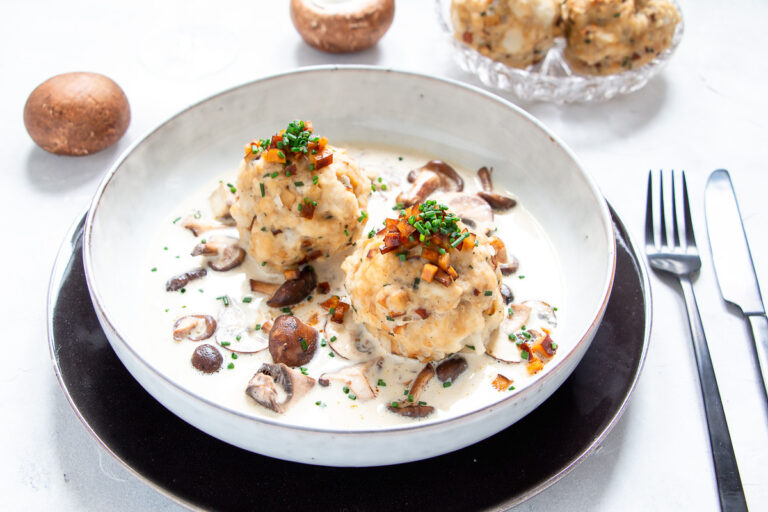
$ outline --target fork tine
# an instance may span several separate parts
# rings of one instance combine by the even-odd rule
[[[663,171],[660,170],[659,175],[659,192],[660,222],[661,238],[660,243],[662,247],[668,246],[668,242],[666,226],[665,210],[664,199],[663,176]]]
[[[655,246],[655,242],[653,220],[653,197],[652,190],[653,174],[650,170],[648,175],[647,196],[646,212],[645,233],[645,241],[647,246]]]
[[[685,233],[686,237],[686,245],[689,247],[696,247],[696,245],[693,228],[687,183],[685,176],[685,172],[683,170],[682,175],[683,196],[684,208]]]
[[[675,247],[680,247],[680,235],[676,203],[676,195],[675,182],[674,169],[671,172],[671,193],[672,209],[671,207],[672,214],[673,234],[672,239]]]

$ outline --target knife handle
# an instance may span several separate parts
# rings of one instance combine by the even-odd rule
[[[748,317],[751,327],[759,364],[762,376],[765,394],[768,399],[768,317],[764,314],[760,315],[748,315]]]
[[[692,284],[689,275],[679,276],[686,305],[702,395],[709,435],[721,508],[722,512],[747,512],[747,507],[739,472],[711,359],[710,354]]]

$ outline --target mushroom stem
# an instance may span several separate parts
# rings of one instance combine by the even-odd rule
[[[482,190],[486,192],[492,192],[493,187],[490,174],[491,170],[484,166],[477,170],[478,177],[480,181]]]

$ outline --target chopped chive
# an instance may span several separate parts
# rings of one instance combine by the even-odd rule
[[[153,267],[151,270],[151,272],[155,272],[157,271],[157,267]]]
[[[467,345],[465,346],[471,349],[471,350],[475,350],[475,346],[471,345]]]
[[[252,301],[252,297],[248,296],[244,297],[243,296],[242,302],[245,303],[251,303]]]
[[[521,355],[522,359],[527,360],[529,359],[529,353],[526,351],[521,351]]]
[[[345,386],[342,389],[343,393],[345,394],[349,393],[350,390],[349,387]]]
[[[271,173],[270,176],[270,177],[274,179],[275,178],[278,176],[278,172],[274,171],[276,172]]]
[[[308,346],[306,340],[302,337],[300,337],[299,340],[300,344],[302,348],[302,351],[306,352],[308,348]]]
[[[515,390],[515,385],[514,387],[513,385],[509,387],[508,390],[509,391],[511,391]]]
[[[231,358],[236,360],[237,358],[238,360],[238,354],[233,352],[231,355]]]
[[[423,401],[419,401],[418,404],[418,405],[423,406],[427,405],[427,402]]]
[[[227,346],[230,346],[231,344],[231,342],[227,341],[223,341],[222,340],[221,345],[225,347]]]
[[[447,381],[443,383],[443,387],[446,388],[450,387],[452,384],[451,382]]]
[[[375,233],[375,229],[370,229],[372,230],[368,233],[368,237],[369,239],[374,237],[376,232]]]
[[[232,363],[230,362],[227,367],[229,369],[234,369],[235,366],[234,363]]]
[[[176,218],[171,222],[174,224],[175,224],[180,220],[181,220],[182,217],[178,217]]]
[[[294,184],[297,188],[298,187],[304,186],[304,183],[301,181],[296,181],[298,182],[294,182]]]
[[[255,326],[255,330],[257,331],[261,330],[262,326],[262,324],[256,324]]]
[[[492,296],[493,292],[490,290],[486,290],[484,293],[485,296]]]
[[[384,380],[380,379],[378,379],[377,385],[382,387],[386,387],[386,384]]]
[[[265,196],[265,189],[264,184],[260,182],[259,185],[262,198],[263,197]]]
[[[399,407],[399,403],[395,401],[391,402],[390,406],[393,408],[397,408]]]
[[[330,342],[332,342],[336,341],[337,337],[335,336],[333,336],[330,338]]]
[[[335,354],[332,352],[331,351],[328,355],[328,356],[333,358],[334,356],[335,358]]]
[[[290,314],[292,313],[292,311],[290,307],[285,307],[281,308],[281,310],[283,313]]]

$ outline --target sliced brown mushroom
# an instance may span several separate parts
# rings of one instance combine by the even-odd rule
[[[217,327],[215,334],[215,339],[218,344],[229,351],[240,353],[253,353],[261,351],[267,348],[269,343],[268,334],[260,325],[258,331],[246,314],[236,303],[229,301],[222,307],[218,316]]]
[[[219,271],[228,271],[242,264],[247,253],[238,245],[238,239],[233,237],[223,236],[215,236],[203,243],[196,245],[191,253],[192,256],[204,255],[209,256],[214,256],[214,258],[208,262],[208,266],[214,270]]]
[[[478,177],[480,181],[482,190],[486,192],[492,192],[493,190],[492,179],[491,181],[490,171],[487,167],[483,166],[477,172]]]
[[[519,268],[519,260],[513,255],[508,254],[507,259],[509,260],[505,263],[500,263],[499,267],[503,275],[510,275],[516,272]]]
[[[509,287],[509,286],[504,283],[502,283],[500,287],[500,291],[505,304],[509,304],[514,301],[514,297],[513,293]]]
[[[301,271],[296,279],[291,279],[287,280],[280,286],[266,303],[271,307],[283,307],[293,305],[299,303],[311,294],[317,284],[317,278],[313,268],[310,266],[305,266]]]
[[[517,203],[515,199],[492,192],[478,191],[477,195],[489,204],[495,211],[504,211],[513,208]]]
[[[481,167],[477,172],[479,179],[480,179],[482,191],[478,191],[477,195],[487,202],[494,210],[503,211],[511,208],[516,205],[516,200],[506,196],[504,196],[494,192],[491,177],[492,167],[490,170],[486,167]]]
[[[409,395],[412,396],[414,401],[418,401],[418,399],[431,379],[435,376],[435,368],[428,362],[414,380],[409,391]]]
[[[208,315],[187,315],[176,320],[174,324],[173,335],[174,340],[180,341],[185,338],[191,341],[201,341],[210,338],[215,332],[217,324],[215,319]]]
[[[207,270],[203,268],[196,269],[171,277],[166,283],[166,291],[178,291],[187,285],[190,281],[204,277],[207,275]]]
[[[439,189],[446,190],[450,190],[451,181],[454,185],[452,191],[459,192],[463,191],[464,185],[463,179],[451,166],[444,162],[439,160],[433,160],[428,162],[420,168],[411,171],[408,175],[408,181],[413,184],[409,190],[398,195],[397,202],[401,203],[405,206],[409,206],[418,202],[422,202],[432,193]]]
[[[305,324],[295,316],[289,315],[282,315],[275,319],[269,334],[269,351],[275,363],[283,363],[292,367],[306,365],[312,358],[316,349],[318,333],[315,329]]]
[[[549,324],[551,328],[557,327],[557,318],[553,307],[546,302],[534,300],[523,301],[523,305],[524,305],[530,308],[535,316],[541,320]]]
[[[473,194],[458,192],[448,192],[434,196],[435,200],[449,207],[451,211],[461,218],[464,223],[474,231],[486,234],[490,232],[494,229],[494,213],[490,206],[483,200]]]
[[[397,401],[387,407],[387,410],[405,417],[416,418],[423,418],[430,415],[435,411],[433,406],[417,404],[415,405],[401,405]]]
[[[500,361],[511,363],[521,362],[520,351],[516,342],[516,334],[528,320],[531,312],[531,308],[525,305],[519,304],[511,304],[508,309],[513,313],[507,315],[491,339],[486,345],[486,352],[492,357]]]
[[[435,368],[428,362],[414,380],[411,386],[407,400],[403,400],[399,402],[394,402],[387,407],[389,411],[406,417],[419,418],[425,417],[434,412],[434,407],[419,403],[419,398],[428,383],[435,376]]]
[[[344,359],[352,361],[365,361],[375,357],[378,353],[376,349],[377,345],[369,338],[365,334],[364,328],[361,324],[354,322],[339,323],[331,321],[331,317],[329,314],[324,327],[324,335],[328,345],[334,353]]]
[[[376,394],[371,386],[366,374],[369,369],[378,361],[376,360],[372,360],[346,367],[336,372],[328,374],[324,374],[317,380],[320,384],[326,386],[331,381],[339,382],[347,386],[352,394],[359,400],[369,400],[375,398]]]
[[[252,279],[250,279],[250,287],[251,291],[264,294],[270,296],[270,297],[280,288],[280,284],[274,283],[269,283]]]
[[[229,225],[216,221],[199,217],[199,214],[191,214],[184,217],[181,221],[181,226],[191,231],[194,236],[198,236],[209,231],[229,228]]]
[[[315,379],[305,375],[298,371],[290,368],[283,364],[272,364],[264,363],[249,382],[246,388],[246,394],[259,404],[278,413],[283,413],[290,402],[294,403],[307,394],[315,384]]]
[[[214,217],[219,220],[224,224],[230,226],[234,225],[234,220],[230,213],[230,208],[234,203],[236,197],[234,192],[232,191],[233,187],[228,184],[219,183],[218,187],[216,187],[209,197],[209,203]]]
[[[191,362],[193,367],[205,373],[213,373],[219,370],[223,362],[223,358],[221,354],[213,345],[207,344],[201,344],[195,349],[191,358]]]
[[[438,364],[435,371],[438,379],[442,382],[448,382],[452,383],[468,368],[468,364],[465,358],[461,356],[454,356],[445,360]]]

